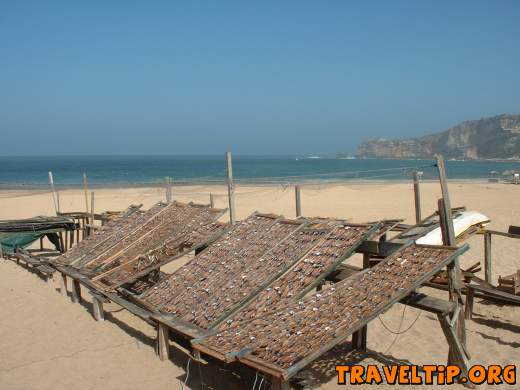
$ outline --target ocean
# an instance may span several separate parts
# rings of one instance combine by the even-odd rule
[[[48,184],[48,171],[52,171],[57,186],[81,186],[83,171],[87,174],[90,186],[124,186],[157,185],[163,182],[166,176],[172,177],[175,184],[223,182],[226,176],[226,164],[224,155],[219,156],[110,156],[10,157],[0,157],[0,186],[4,188],[27,186],[42,186]],[[291,156],[234,156],[233,161],[234,178],[239,182],[267,183],[328,182],[355,180],[409,180],[414,169],[422,170],[424,180],[437,178],[433,160],[362,159],[314,158]],[[471,179],[478,180],[490,178],[490,171],[503,172],[509,170],[520,170],[520,162],[470,161],[446,161],[447,173],[449,179]]]

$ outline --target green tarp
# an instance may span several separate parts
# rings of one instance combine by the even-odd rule
[[[30,245],[41,237],[46,234],[38,232],[39,233],[0,233],[0,244],[2,245],[2,249],[3,253],[14,253],[17,247],[24,248]]]

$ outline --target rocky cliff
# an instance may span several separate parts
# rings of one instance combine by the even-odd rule
[[[503,114],[498,116],[463,122],[443,132],[416,138],[396,140],[376,139],[367,140],[359,145],[356,155],[360,157],[393,158],[429,158],[438,153],[443,154],[446,158],[465,159],[520,159],[520,115]]]

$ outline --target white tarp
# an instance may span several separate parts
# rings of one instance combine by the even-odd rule
[[[456,238],[463,233],[471,227],[474,226],[484,225],[490,221],[488,217],[478,212],[474,211],[464,211],[457,217],[453,219],[454,230]],[[424,236],[415,241],[417,244],[436,245],[443,245],[442,235],[440,226],[436,228]]]

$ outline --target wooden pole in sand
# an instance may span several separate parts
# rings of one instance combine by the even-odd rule
[[[54,184],[53,175],[51,171],[49,171],[48,174],[49,182],[51,189],[53,201],[54,206],[56,215],[58,215],[59,211],[59,206],[58,204],[56,192]]]
[[[89,213],[88,190],[87,174],[85,173],[83,173],[83,185],[85,201],[85,205],[86,209],[85,210],[87,214]]]
[[[458,256],[447,266],[448,276],[448,282],[450,299],[454,304],[455,309],[454,313],[458,313],[457,318],[453,318],[453,328],[463,348],[465,349],[466,341],[465,320],[463,307],[464,303],[461,291],[461,274]],[[456,246],[456,238],[454,230],[448,186],[445,168],[444,159],[442,155],[436,155],[436,163],[438,171],[442,194],[442,199],[439,199],[438,204],[441,229],[443,233],[443,239],[444,245]],[[451,344],[448,359],[448,364],[451,364],[457,360],[456,348]]]
[[[297,218],[301,216],[301,190],[300,186],[296,185],[295,188],[295,194],[296,212],[296,216]]]
[[[166,203],[169,204],[172,202],[171,182],[171,178],[167,176],[166,178],[165,176],[165,181],[166,185],[165,189],[166,197]]]
[[[420,185],[420,179],[421,173],[417,171],[414,171],[413,174],[414,196],[415,209],[416,223],[418,223],[422,220],[421,211]]]
[[[231,225],[235,225],[235,207],[234,190],[233,177],[232,160],[232,156],[230,151],[226,152],[227,172],[227,179],[228,195],[229,207],[230,221]]]
[[[94,192],[91,192],[91,221],[90,226],[91,224],[90,234],[93,234],[94,232],[94,210],[95,210],[94,206],[94,202],[95,196]]]
[[[484,260],[485,280],[486,282],[491,283],[492,279],[491,266],[491,241],[492,235],[490,232],[486,231],[484,234]]]
[[[211,192],[210,195],[210,206],[211,208],[215,208],[215,203],[214,196]]]

